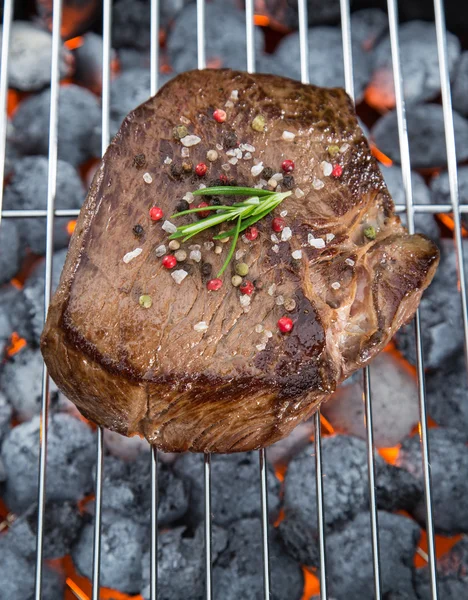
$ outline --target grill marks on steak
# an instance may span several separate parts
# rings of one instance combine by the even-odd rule
[[[408,235],[393,212],[393,204],[357,122],[349,99],[342,90],[316,88],[275,76],[253,75],[225,70],[188,72],[169,82],[157,95],[129,115],[107,151],[78,220],[58,290],[52,301],[42,341],[42,351],[53,379],[90,420],[128,435],[139,433],[164,450],[225,452],[255,449],[284,437],[334,390],[337,383],[368,362],[386,344],[398,327],[412,317],[424,289],[430,283],[439,258],[437,248],[423,236]],[[254,242],[238,242],[250,269],[248,278],[259,282],[247,313],[239,302],[239,290],[231,285],[227,270],[222,289],[209,293],[201,264],[210,263],[214,275],[224,262],[229,243],[219,256],[203,246],[214,234],[206,231],[182,246],[201,245],[202,262],[189,261],[191,272],[179,287],[154,253],[157,247],[168,242],[168,234],[147,215],[154,203],[162,208],[167,219],[187,192],[222,175],[251,187],[261,179],[250,174],[255,158],[277,173],[283,160],[291,159],[295,162],[293,194],[258,225],[260,234]],[[283,209],[293,236],[273,249],[271,221]],[[181,142],[173,138],[173,127],[183,124],[202,140],[183,158]],[[229,164],[226,150],[238,143],[256,147],[251,160],[240,159],[226,174],[221,165]],[[208,164],[207,176],[201,179],[181,166],[188,161]],[[284,313],[293,318],[294,330],[282,336],[275,324]],[[341,177],[323,175],[322,161],[342,165]],[[266,132],[255,132],[250,125],[257,114],[265,116]],[[227,122],[220,124],[212,118],[214,108],[226,108]],[[154,302],[150,310],[139,307],[138,298],[148,293]],[[309,245],[309,234],[328,240],[323,249]],[[369,224],[377,229],[376,240],[368,240],[362,233]],[[277,297],[295,301],[295,308],[287,314]],[[139,247],[142,253],[126,265],[123,256]],[[205,154],[218,146],[219,159],[209,164]],[[194,331],[194,325],[203,320],[209,325],[207,331]],[[258,323],[273,334],[268,338],[255,330]],[[285,130],[296,134],[291,142],[282,138]],[[137,238],[132,230],[137,223],[144,229]],[[302,259],[292,259],[292,251],[302,249]],[[147,171],[153,179],[149,185],[142,177]],[[230,99],[235,89],[239,99]],[[190,222],[190,216],[176,222]]]

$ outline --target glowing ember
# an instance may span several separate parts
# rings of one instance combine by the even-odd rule
[[[76,227],[77,222],[76,220],[72,220],[67,223],[67,231],[69,235],[72,235]]]
[[[384,166],[389,167],[393,165],[393,163],[392,159],[391,159],[378,149],[375,145],[371,143],[370,145],[372,154],[378,161],[384,165]]]
[[[26,346],[27,343],[25,339],[19,336],[18,332],[12,332],[10,343],[6,351],[8,356],[12,356],[18,353],[22,348]]]
[[[437,219],[442,223],[452,232],[454,231],[455,227],[455,226],[452,214],[447,214],[441,213],[443,214],[437,214]],[[463,237],[468,237],[468,232],[466,228],[462,225],[461,230],[462,228],[462,233]]]
[[[304,590],[303,595],[301,600],[308,600],[320,594],[320,583],[318,578],[315,574],[310,571],[305,567],[302,567],[303,571],[304,581]]]
[[[379,453],[385,461],[392,465],[396,464],[396,463],[401,445],[398,445],[394,447],[383,448],[379,448],[378,451]]]
[[[258,26],[265,27],[269,26],[270,22],[270,20],[268,16],[259,14],[255,14],[254,17],[254,24]]]
[[[84,44],[84,37],[82,36],[78,36],[65,41],[65,45],[68,49],[72,50],[76,49],[80,47]]]

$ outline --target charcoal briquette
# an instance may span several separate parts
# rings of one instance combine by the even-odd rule
[[[20,337],[25,338],[29,343],[33,338],[32,327],[23,291],[11,284],[6,284],[0,287],[0,350],[5,349],[9,342],[10,336],[15,331]]]
[[[375,48],[377,44],[381,41],[388,28],[388,18],[386,14],[378,8],[368,8],[353,12],[351,16],[351,31],[353,40],[359,43],[362,49],[368,52]]]
[[[4,394],[0,390],[0,447],[3,440],[6,435],[10,430],[11,426],[12,412],[12,407],[8,402]]]
[[[433,203],[442,204],[451,204],[450,179],[448,171],[443,171],[440,175],[433,178],[431,182],[431,188]],[[460,166],[458,169],[458,187],[459,201],[460,205],[468,204],[468,166]],[[468,224],[468,215],[462,212],[461,217],[462,222],[466,227]]]
[[[452,100],[454,109],[463,115],[468,116],[468,51],[464,51],[461,55],[455,68],[452,86]]]
[[[14,221],[8,218],[3,220],[0,227],[0,285],[9,281],[16,275],[20,268],[23,252],[22,244],[21,244],[18,223],[19,219]]]
[[[29,600],[33,597],[34,585],[34,569],[32,564],[24,558],[16,554],[3,535],[0,539],[0,600]]]
[[[339,21],[340,13],[340,7],[339,0],[329,0],[325,3],[320,0],[306,0],[307,7],[308,23],[310,26],[314,25],[331,23],[335,24]],[[298,3],[293,1],[283,2],[279,0],[265,0],[264,5],[264,9],[273,20],[290,29],[298,29],[299,24]]]

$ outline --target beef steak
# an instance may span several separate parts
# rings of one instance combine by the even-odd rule
[[[341,380],[366,364],[385,346],[396,330],[413,316],[422,293],[431,281],[438,262],[438,249],[422,235],[409,235],[400,223],[378,167],[359,126],[350,100],[342,89],[323,89],[275,76],[249,74],[227,70],[186,72],[166,84],[158,94],[129,114],[105,154],[79,218],[57,292],[52,301],[40,347],[53,380],[90,420],[127,435],[140,434],[165,451],[233,452],[259,448],[285,437],[300,421],[310,416]],[[205,285],[225,261],[230,244],[212,244],[212,229],[181,245],[188,257],[171,271],[162,265],[162,244],[170,254],[166,221],[201,183],[235,181],[240,185],[278,185],[293,192],[274,212],[258,222],[259,235],[255,241],[239,240],[236,259],[249,265],[248,279],[256,284],[249,302],[231,282],[232,272],[226,271],[222,289],[210,292]],[[281,333],[276,322],[283,316],[291,317],[295,328],[288,334]],[[282,213],[286,228],[274,235],[271,219]],[[164,211],[164,219],[152,222],[148,212],[154,204]],[[281,180],[281,164],[287,159],[294,161],[294,170]],[[193,169],[199,163],[207,163],[207,174],[201,177]],[[224,123],[212,117],[216,108],[228,114]],[[150,296],[152,303],[148,309],[138,303],[142,295]],[[191,215],[177,219],[179,225],[194,220]]]

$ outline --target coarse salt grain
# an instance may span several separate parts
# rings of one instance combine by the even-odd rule
[[[329,176],[332,172],[333,169],[332,164],[327,161],[322,161],[320,165],[324,176]]]
[[[252,158],[252,154],[250,152],[246,152],[243,157],[244,160],[250,160]]]
[[[337,290],[341,287],[339,282],[335,282],[331,284],[331,287],[336,290]]]
[[[268,289],[268,294],[271,296],[273,296],[276,290],[276,284],[271,284],[271,285]]]
[[[215,254],[221,254],[222,252],[222,247],[220,246],[215,246],[214,250]]]
[[[233,151],[235,152],[235,156],[239,159],[243,158],[242,157],[242,151],[238,148],[237,148]]]
[[[280,295],[276,297],[275,301],[276,305],[280,306],[284,304],[284,297],[281,295]]]
[[[231,157],[235,156],[235,150],[232,148],[226,151],[226,155]]]
[[[231,100],[238,100],[238,94],[239,94],[238,90],[233,90],[230,96]]]
[[[215,245],[214,242],[210,241],[206,241],[208,242],[204,242],[204,248],[209,251],[209,250],[213,249]]]
[[[171,234],[176,232],[177,231],[177,227],[174,224],[167,220],[165,220],[162,226],[162,229],[168,233],[170,233]]]
[[[257,324],[255,327],[256,334],[257,333],[262,333],[264,330],[264,326],[261,324]]]
[[[165,253],[166,255],[166,246],[164,245],[160,245],[155,249],[155,253],[156,257],[160,257],[164,256]]]
[[[213,162],[217,160],[218,158],[218,152],[215,150],[209,150],[207,153],[207,159],[211,162]]]
[[[272,187],[274,190],[277,187],[278,183],[274,178],[272,178],[268,180],[268,186]]]
[[[283,174],[281,173],[275,173],[272,177],[272,179],[274,179],[278,182],[282,181],[283,179]]]
[[[132,251],[125,254],[123,258],[123,262],[127,264],[142,253],[142,248],[137,248]]]
[[[355,261],[349,258],[348,257],[345,261],[345,263],[349,265],[349,266],[353,266],[355,265]]]
[[[148,184],[152,183],[153,179],[149,172],[145,172],[143,176],[143,180]]]
[[[171,157],[167,156],[164,161],[164,164],[171,164],[173,161]]]
[[[279,241],[279,239],[276,234],[271,234],[271,241],[274,243],[278,243]]]
[[[205,189],[207,187],[206,184],[201,183],[200,185],[199,183],[198,189]]]
[[[296,188],[295,192],[295,196],[296,198],[300,198],[304,197],[305,193],[299,188]]]
[[[260,174],[263,170],[264,169],[263,162],[259,162],[259,163],[253,166],[252,165],[251,172],[252,176],[256,177],[256,176],[260,175]]]
[[[265,330],[265,335],[267,338],[271,338],[273,335],[273,333],[269,330]]]
[[[201,254],[200,250],[192,250],[190,253],[189,257],[192,261],[193,260],[198,263],[201,261]]]
[[[238,158],[234,157],[230,159],[229,158],[228,162],[233,165],[236,165],[238,161]]]
[[[258,344],[257,343],[256,348],[258,351],[262,351],[266,348],[266,344]]]
[[[200,321],[194,325],[193,329],[198,332],[203,332],[207,330],[208,328],[208,324],[204,321]]]
[[[191,192],[187,192],[183,197],[183,199],[189,203],[189,204],[193,203],[194,199],[193,193]]]
[[[184,147],[191,147],[196,145],[200,143],[201,142],[201,138],[195,135],[191,134],[186,136],[180,140],[181,142]]]
[[[281,241],[288,241],[292,236],[292,232],[291,228],[287,227],[286,227],[282,230],[281,237]]]
[[[315,190],[319,190],[323,188],[324,187],[324,183],[323,181],[319,179],[314,177],[312,184],[312,186]]]
[[[287,141],[291,141],[295,138],[295,134],[286,130],[284,130],[282,134],[282,136],[283,140]]]
[[[288,212],[287,210],[284,210],[280,212],[280,216],[284,218],[285,217],[287,216]]]
[[[186,270],[181,269],[176,270],[171,272],[171,276],[174,280],[176,283],[180,285],[185,278],[186,278],[188,274]]]
[[[272,250],[274,253],[278,253],[279,251],[279,247],[276,243],[273,247],[272,245]]]
[[[234,105],[232,101],[231,100],[227,100],[229,101],[226,101],[225,106],[224,104],[225,108],[232,108]]]
[[[249,244],[251,240],[250,240],[244,235],[242,235],[242,238],[241,238],[244,243]]]
[[[347,142],[340,147],[340,153],[345,153],[350,147],[350,146]]]
[[[291,255],[293,259],[298,260],[302,258],[302,250],[295,250]]]
[[[251,296],[247,294],[242,294],[239,299],[241,306],[244,308],[250,305],[251,301]]]
[[[180,121],[186,125],[188,125],[192,122],[189,119],[184,116],[181,116],[180,119]]]
[[[237,250],[235,256],[236,260],[240,260],[245,254],[245,251],[243,250]]]
[[[181,152],[181,156],[184,158],[186,158],[190,156],[190,152],[188,148],[184,147],[182,147]]]
[[[226,171],[226,172],[230,170],[231,166],[227,163],[226,163],[222,165],[221,164],[221,168],[225,171]]]
[[[247,144],[243,144],[243,150],[250,152],[255,152],[255,147],[253,145]]]
[[[222,151],[223,150],[223,146],[222,145],[218,143],[217,145],[216,143],[216,148],[218,151]]]
[[[330,243],[335,237],[335,235],[331,233],[327,233],[325,237],[326,243]]]
[[[325,247],[325,241],[321,238],[316,238],[310,239],[309,237],[308,241],[310,246],[317,249],[321,249]]]

